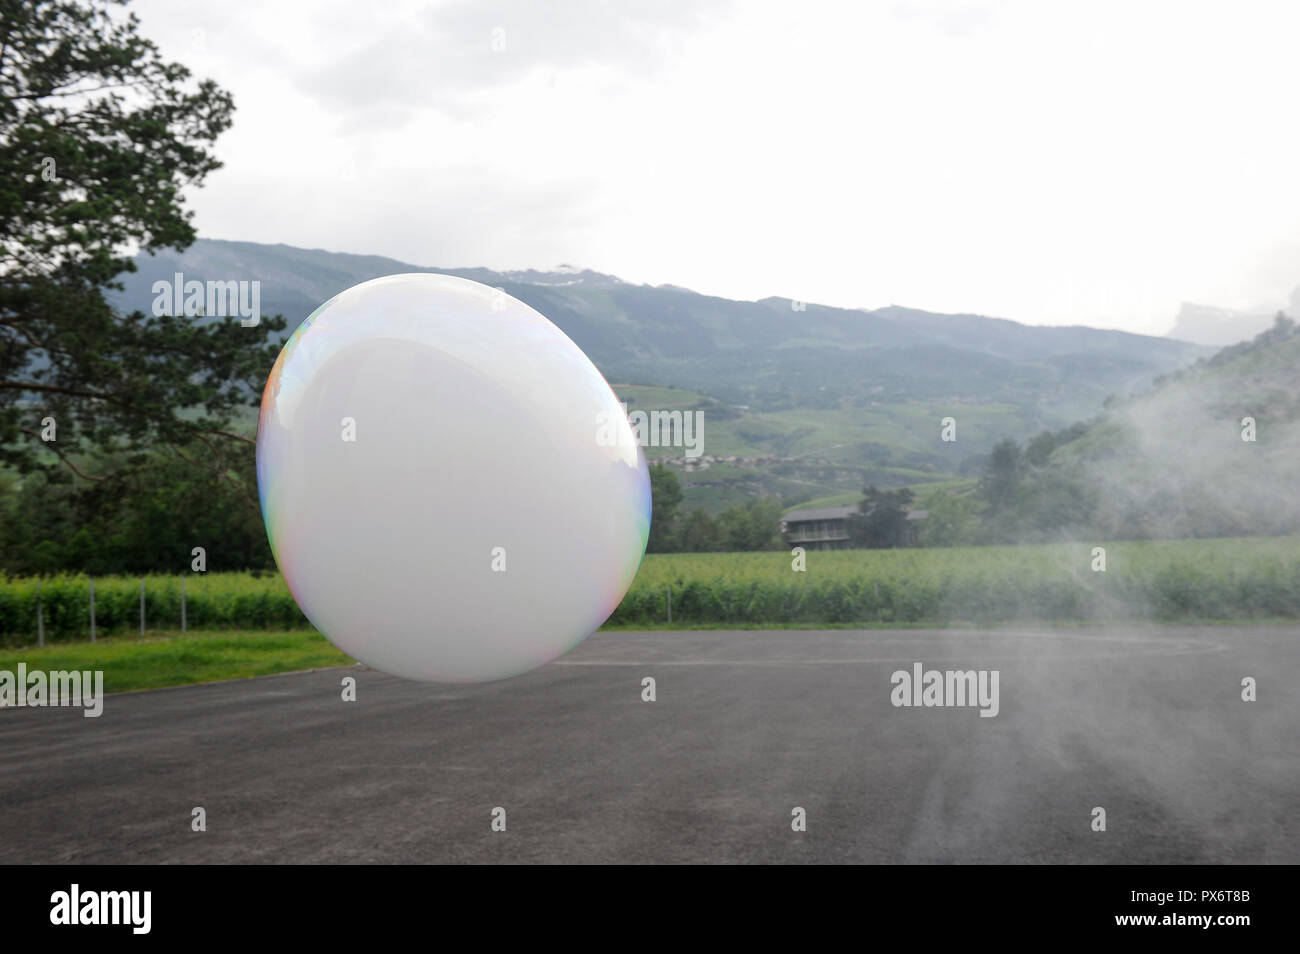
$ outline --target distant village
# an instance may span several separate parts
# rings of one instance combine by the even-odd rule
[[[748,457],[736,455],[710,455],[706,454],[698,457],[658,457],[649,462],[687,471],[707,470],[716,464],[728,464],[746,467],[760,466],[797,461],[804,464],[831,466],[833,462],[826,458],[808,457]]]

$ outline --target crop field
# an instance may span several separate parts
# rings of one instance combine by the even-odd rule
[[[608,622],[613,626],[665,625],[683,626],[721,624],[897,624],[970,622],[1143,620],[1176,621],[1300,618],[1300,540],[1294,537],[1114,543],[1105,545],[1105,570],[1093,568],[1097,560],[1090,544],[883,550],[808,551],[801,571],[788,551],[647,555],[629,592]],[[186,622],[190,630],[285,630],[309,626],[280,576],[273,574],[213,573],[185,576]],[[0,645],[28,645],[36,641],[39,611],[47,642],[86,639],[90,631],[90,580],[82,575],[0,580]],[[102,635],[139,631],[141,577],[112,577],[94,579],[96,629]],[[181,624],[181,577],[144,577],[146,629],[176,632]]]
[[[186,629],[194,630],[254,629],[259,630],[303,629],[309,626],[281,577],[275,573],[195,573],[184,576]],[[38,600],[46,641],[81,640],[90,636],[90,578],[83,576],[58,575],[39,579],[0,577],[0,645],[26,645],[36,642],[38,630]],[[142,579],[144,586],[146,631],[180,630],[182,576],[148,576],[143,577],[97,577],[93,579],[95,623],[99,636],[139,632]]]
[[[615,624],[655,623],[666,619],[670,591],[674,625],[705,622],[754,623],[878,623],[1127,620],[1178,621],[1300,617],[1300,542],[1292,536],[1266,539],[1132,542],[1105,545],[1105,570],[1094,570],[1093,548],[1090,544],[886,550],[809,551],[803,572],[792,569],[793,558],[786,552],[660,555],[647,558],[629,593],[610,620]]]

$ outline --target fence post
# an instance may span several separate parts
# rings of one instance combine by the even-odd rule
[[[667,588],[667,620],[670,625],[672,622],[672,613],[671,590],[671,583]]]
[[[36,586],[37,608],[38,638],[38,646],[43,647],[45,643],[42,594],[40,581],[38,581]]]
[[[181,583],[181,632],[185,634],[187,626],[186,605],[186,577],[182,574]]]
[[[90,621],[90,639],[92,643],[96,640],[95,598],[94,587],[94,583],[93,578],[89,581],[90,593],[89,599]]]
[[[144,639],[145,633],[146,620],[145,599],[145,579],[142,577],[140,592],[140,638]]]

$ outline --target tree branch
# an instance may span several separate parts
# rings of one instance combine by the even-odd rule
[[[62,394],[79,397],[84,397],[112,402],[121,403],[120,398],[86,390],[24,381],[6,381],[0,380],[0,389],[27,391]]]
[[[219,476],[241,493],[244,498],[260,517],[261,513],[260,504],[254,499],[243,484],[234,480],[224,466],[224,459],[218,450],[200,433],[196,433],[196,437],[209,448],[217,463],[216,471]]]
[[[95,476],[84,473],[61,451],[50,443],[42,440],[42,442],[61,459],[63,463],[71,469],[73,473],[82,478],[94,482],[102,482],[108,478],[105,476]],[[20,428],[21,432],[41,441],[40,435],[30,429]]]
[[[217,429],[207,431],[213,434],[227,437],[231,439],[239,441],[256,446],[256,440],[245,437],[241,435]]]

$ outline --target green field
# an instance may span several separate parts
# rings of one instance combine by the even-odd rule
[[[805,408],[763,412],[723,405],[703,406],[710,399],[701,392],[643,385],[613,384],[613,389],[631,410],[684,410],[703,407],[705,423],[703,453],[716,456],[775,457],[797,459],[808,457],[824,458],[836,464],[889,466],[864,451],[869,446],[892,450],[896,465],[906,469],[907,460],[929,461],[939,474],[944,464],[955,466],[966,452],[990,448],[997,438],[1018,424],[1018,408],[1009,404],[986,404],[961,407],[961,445],[940,442],[940,419],[955,412],[950,404],[917,402],[848,408]],[[684,456],[681,447],[646,447],[649,459]],[[930,476],[926,471],[916,470],[922,480]]]
[[[143,640],[116,637],[98,641],[60,644],[19,650],[0,650],[0,669],[14,672],[21,661],[30,671],[103,670],[105,692],[117,692],[249,677],[347,664],[352,661],[313,630],[274,631],[168,634],[155,634]]]
[[[926,495],[938,491],[950,491],[963,492],[971,490],[976,487],[978,481],[972,478],[961,478],[952,480],[934,481],[906,485],[913,491],[916,501],[920,502]],[[842,506],[858,506],[863,496],[860,490],[852,492],[811,499],[784,509],[786,513],[795,510],[810,508],[822,508]]]
[[[1202,621],[1300,617],[1300,540],[1293,538],[1108,543],[1105,572],[1093,571],[1092,544],[886,550],[809,551],[805,571],[795,572],[787,552],[661,555],[647,558],[630,591],[611,618],[613,625],[653,624],[665,621],[670,590],[675,624],[708,623],[922,623],[1109,620]]]
[[[628,593],[608,622],[613,627],[665,625],[671,598],[674,625],[865,624],[1117,620],[1175,621],[1300,618],[1300,541],[1295,537],[1108,543],[1105,572],[1094,571],[1091,543],[937,549],[809,551],[804,572],[795,572],[788,551],[647,555]],[[309,627],[281,578],[275,575],[196,574],[186,578],[188,626],[195,630],[294,630]],[[36,643],[38,584],[47,644],[85,640],[89,634],[89,579],[67,576],[38,580],[0,577],[0,645],[21,646]],[[96,579],[96,622],[100,635],[139,633],[139,578]],[[180,629],[180,577],[148,577],[145,585],[147,631]]]
[[[194,630],[280,630],[309,628],[309,623],[298,608],[282,578],[277,573],[197,573],[184,576],[187,628]],[[90,636],[90,580],[83,576],[60,575],[41,579],[0,577],[0,645],[30,644],[36,642],[38,592],[47,641],[86,639]],[[94,581],[96,631],[101,635],[139,633],[141,577],[96,577]],[[173,576],[144,576],[146,632],[181,629],[181,577]]]

